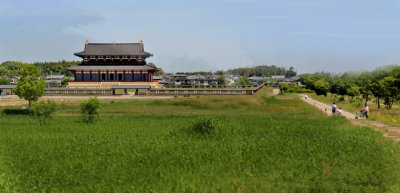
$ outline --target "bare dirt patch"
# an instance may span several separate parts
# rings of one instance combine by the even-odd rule
[[[124,95],[122,96],[97,96],[98,99],[107,101],[112,100],[147,100],[160,99],[158,100],[165,99],[170,99],[174,97],[172,96],[134,96]],[[44,96],[39,99],[39,101],[40,101],[49,99],[58,103],[67,102],[72,102],[70,103],[79,102],[96,96]],[[15,95],[9,95],[11,96],[0,97],[0,106],[23,106],[28,104],[27,100],[21,99]]]

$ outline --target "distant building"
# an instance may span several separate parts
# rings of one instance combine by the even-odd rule
[[[261,77],[253,76],[254,77],[250,77],[248,78],[249,82],[255,85],[259,84],[260,83],[264,83],[266,79],[265,77]]]
[[[49,75],[45,77],[45,82],[48,86],[51,82],[57,82],[59,86],[60,85],[61,85],[62,80],[64,79],[64,75]]]
[[[160,70],[146,64],[145,59],[154,55],[144,51],[143,42],[137,43],[90,43],[86,40],[84,51],[73,54],[82,58],[82,62],[80,65],[68,67],[67,70],[71,71],[74,75],[74,81],[70,81],[69,87],[110,87],[113,85],[134,85],[138,81],[141,85],[145,84],[152,85],[153,77],[154,72]]]

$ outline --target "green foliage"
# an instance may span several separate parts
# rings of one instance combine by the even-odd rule
[[[293,77],[297,75],[297,73],[294,69],[294,67],[288,67],[290,68],[286,71],[285,76],[286,77]]]
[[[23,115],[30,114],[29,110],[27,109],[7,109],[9,108],[3,110],[3,114],[10,115]]]
[[[227,85],[228,82],[225,76],[221,75],[218,80],[218,85]]]
[[[400,88],[398,84],[397,83],[398,80],[395,78],[391,76],[387,77],[386,77],[381,80],[380,81],[380,85],[382,85],[383,91],[383,96],[385,99],[385,104],[387,109],[391,109],[392,106],[395,100],[398,96],[400,93]]]
[[[202,118],[192,123],[191,127],[190,125],[190,130],[197,134],[202,135],[207,135],[216,134],[218,122],[215,120],[211,118]]]
[[[284,67],[278,67],[274,65],[270,66],[264,65],[260,65],[260,66],[241,68],[231,69],[224,72],[221,74],[231,74],[241,76],[245,76],[245,75],[250,77],[254,76],[265,77],[269,77],[273,75],[285,75],[288,77],[296,76],[297,74],[293,67],[289,67],[289,69],[285,69]]]
[[[61,60],[63,61],[53,62],[37,62],[33,63],[33,65],[39,68],[42,73],[42,75],[57,74],[61,74],[67,76],[72,76],[73,74],[65,69],[68,67],[77,65],[81,63],[80,61],[67,61]]]
[[[346,74],[342,76],[336,76],[331,79],[330,84],[330,92],[334,94],[344,95],[348,94],[347,92],[350,88],[351,87],[355,85],[354,80]]]
[[[0,79],[0,85],[10,85],[10,82],[6,79]]]
[[[99,116],[99,113],[101,109],[101,104],[97,97],[93,97],[95,98],[91,98],[86,101],[85,101],[80,104],[81,109],[81,113],[83,114],[85,123],[86,122],[93,122],[95,118]]]
[[[368,97],[372,94],[373,82],[373,77],[371,72],[363,72],[357,79],[357,84],[360,88],[360,93],[362,94],[366,101],[367,101]]]
[[[300,82],[304,85],[305,85],[307,89],[315,90],[314,89],[315,83],[320,80],[322,80],[326,81],[327,77],[323,74],[309,74],[305,73],[307,74],[302,74],[300,77]]]
[[[315,91],[317,95],[322,95],[327,96],[328,91],[329,93],[330,86],[328,82],[324,80],[320,79],[321,80],[316,81],[314,85],[314,91]]]
[[[350,86],[352,87],[348,88],[346,94],[347,92],[347,95],[353,98],[353,97],[361,95],[360,94],[360,87],[354,86]]]
[[[61,81],[61,85],[65,85],[63,86],[68,85],[69,79],[70,78],[65,78]]]
[[[247,80],[247,76],[243,76],[238,79],[239,85],[250,85],[250,83],[248,79]]]
[[[62,74],[68,76],[72,76],[72,73],[66,70],[66,68],[72,66],[80,64],[80,61],[67,61],[61,60],[63,61],[55,62],[36,62],[31,64],[14,61],[7,61],[0,64],[0,77],[9,77],[20,76],[21,71],[23,67],[31,65],[35,66],[39,69],[42,74],[40,75],[47,75],[52,73],[55,74]]]
[[[52,116],[56,110],[57,105],[56,104],[54,101],[48,100],[46,101],[48,102],[41,101],[39,102],[34,104],[32,110],[33,110],[33,114],[37,117],[41,125],[42,124],[46,124],[47,121],[52,118]]]
[[[7,61],[0,64],[0,76],[5,77],[10,77],[10,78],[15,76],[19,76],[19,74],[21,70],[24,66],[28,65],[28,64],[20,62],[14,61]]]
[[[36,101],[44,94],[45,82],[42,78],[39,77],[40,75],[39,71],[37,67],[30,65],[28,65],[21,69],[21,76],[19,81],[18,82],[18,86],[13,90],[19,97],[24,99],[28,101],[29,103],[29,112],[30,110],[32,101]]]
[[[56,81],[51,81],[49,84],[49,86],[54,87],[58,87],[60,84]]]
[[[301,87],[296,84],[291,84],[283,83],[285,84],[280,84],[279,86],[281,93],[287,92],[292,93],[310,93],[313,92],[309,89],[307,89],[303,87]]]
[[[338,100],[342,102],[346,101],[345,100],[345,97],[341,95],[340,96]]]

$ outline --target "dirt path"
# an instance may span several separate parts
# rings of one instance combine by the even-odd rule
[[[274,88],[272,94],[272,96],[275,96],[279,94],[280,93],[280,89],[278,89]]]
[[[342,111],[342,116],[345,116],[346,118],[351,120],[351,124],[359,126],[363,126],[370,127],[378,131],[382,132],[385,137],[391,139],[392,139],[396,142],[400,142],[400,128],[386,125],[377,121],[373,121],[362,119],[356,119],[356,114],[345,111]],[[324,112],[328,115],[331,116],[332,114],[331,109],[331,105],[328,105],[319,101],[309,98],[310,97],[305,98],[305,95],[300,95],[302,100],[318,109],[319,110]]]

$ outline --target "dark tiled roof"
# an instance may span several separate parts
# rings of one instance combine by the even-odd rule
[[[103,56],[107,55],[114,56],[112,55],[119,56],[144,56],[148,57],[152,56],[152,54],[145,52],[144,53],[143,45],[139,43],[115,43],[115,45],[112,43],[87,43],[89,44],[85,44],[85,48],[84,51],[76,53],[73,55],[80,56]]]
[[[159,70],[156,68],[152,67],[148,65],[77,65],[79,66],[73,66],[65,68],[68,70]]]

